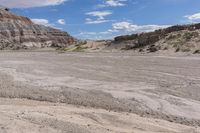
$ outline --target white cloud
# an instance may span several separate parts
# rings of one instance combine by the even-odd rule
[[[81,32],[78,34],[83,35],[96,35],[98,33],[94,32]]]
[[[108,22],[111,20],[106,20],[105,17],[110,15],[113,13],[109,11],[91,11],[93,12],[89,12],[85,14],[88,15],[92,17],[96,17],[96,19],[86,18],[86,22],[84,23],[89,24],[99,24]]]
[[[62,25],[65,25],[66,24],[64,19],[60,19],[56,22]]]
[[[183,16],[186,18],[191,22],[195,22],[200,21],[200,13],[196,13],[196,14]]]
[[[137,27],[137,26],[134,25],[128,22],[127,22],[123,21],[125,22],[120,22],[114,23],[112,24],[113,28],[113,29],[118,30],[125,30],[129,31],[130,29],[130,31]]]
[[[82,33],[77,36],[79,37],[89,39],[97,39],[95,38],[104,39],[111,39],[117,36],[122,35],[132,34],[146,32],[150,32],[155,30],[169,27],[171,25],[138,25],[131,23],[127,21],[123,21],[121,22],[113,23],[112,26],[112,28],[107,30],[108,31],[96,32],[80,32]]]
[[[1,5],[6,7],[13,8],[23,8],[38,7],[47,6],[58,5],[63,3],[67,1],[68,0],[0,0]]]
[[[86,20],[85,24],[99,24],[109,22],[109,20],[101,19],[103,20],[93,20],[89,18],[86,18]]]
[[[105,4],[108,6],[115,7],[121,6],[125,6],[126,5],[122,2],[124,2],[127,0],[106,0]]]
[[[103,0],[105,1],[101,4],[100,4],[96,6],[102,8],[105,7],[115,7],[124,6],[127,4],[125,2],[128,0]]]
[[[47,19],[30,19],[36,24],[47,26],[50,26],[51,25]]]
[[[155,30],[165,28],[170,26],[168,25],[137,25],[129,22],[123,21],[124,22],[120,22],[114,23],[112,25],[112,29],[109,31],[119,31],[127,33],[137,33],[146,32],[150,32]]]
[[[92,11],[94,12],[89,12],[85,14],[87,15],[95,17],[98,17],[99,20],[103,20],[104,18],[105,17],[112,14],[112,12],[108,11]]]

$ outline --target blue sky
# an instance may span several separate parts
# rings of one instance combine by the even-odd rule
[[[68,32],[72,35],[78,38],[83,39],[109,39],[114,37],[118,35],[135,33],[151,31],[159,28],[163,28],[171,25],[180,24],[193,23],[200,22],[200,0],[31,0],[0,0],[3,5],[9,7],[14,12],[20,15],[26,16],[30,18],[36,23],[42,24],[58,28]]]

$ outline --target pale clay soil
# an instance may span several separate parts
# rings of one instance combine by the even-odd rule
[[[137,55],[130,53],[77,53],[39,52],[5,52],[1,51],[0,57],[0,133],[101,133],[190,133],[200,133],[200,56],[172,55],[162,55],[156,54]]]

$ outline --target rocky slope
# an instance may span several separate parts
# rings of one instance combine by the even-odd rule
[[[191,25],[180,25],[174,26],[164,29],[157,30],[153,32],[136,34],[121,36],[116,37],[106,48],[108,50],[114,50],[112,49],[121,50],[132,50],[140,52],[153,52],[162,51],[181,52],[185,52],[200,53],[200,24],[195,24]]]
[[[18,16],[12,13],[7,9],[5,8],[6,9],[1,8],[0,11],[0,49],[16,49],[25,48],[23,49],[37,47],[37,48],[50,47],[65,47],[75,42],[75,39],[68,34],[68,33],[60,31],[60,30],[48,27],[41,25],[34,24],[30,19],[26,17]]]

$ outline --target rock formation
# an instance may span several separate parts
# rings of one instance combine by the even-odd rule
[[[6,8],[0,8],[0,49],[17,49],[24,48],[24,49],[36,47],[38,48],[49,47],[65,47],[75,42],[75,39],[67,33],[54,28],[48,27],[42,25],[34,24],[29,18],[21,16],[18,16],[12,13]]]

